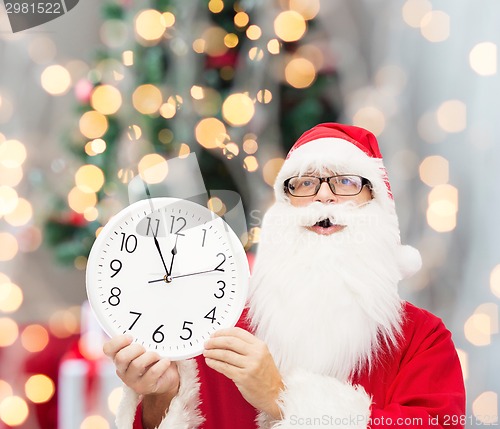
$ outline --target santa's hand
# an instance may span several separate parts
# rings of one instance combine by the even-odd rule
[[[103,347],[104,353],[112,359],[116,367],[116,373],[123,382],[137,393],[141,395],[164,395],[170,399],[177,394],[179,387],[179,375],[176,364],[167,359],[162,358],[156,353],[146,351],[143,346],[132,342],[132,338],[127,335],[122,335],[114,338],[106,342]]]
[[[278,397],[283,387],[282,378],[265,343],[250,333],[240,328],[231,328],[215,332],[205,344],[204,356],[208,366],[229,378],[233,381],[246,401],[258,409],[265,412],[275,419],[280,419],[281,415],[277,402]]]

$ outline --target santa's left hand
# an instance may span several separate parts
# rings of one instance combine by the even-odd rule
[[[205,344],[204,357],[208,366],[229,378],[233,381],[246,401],[258,409],[268,414],[275,419],[280,419],[281,415],[277,402],[278,397],[283,387],[282,378],[265,343],[247,331],[240,328],[230,328],[215,332]]]

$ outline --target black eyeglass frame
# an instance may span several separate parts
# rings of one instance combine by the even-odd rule
[[[372,192],[373,187],[371,182],[367,179],[361,176],[353,174],[342,174],[340,175],[335,175],[327,177],[321,177],[309,175],[297,176],[293,176],[289,178],[284,181],[284,191],[292,196],[298,198],[315,196],[319,191],[323,182],[327,183],[331,191],[334,195],[341,196],[354,196],[359,195],[366,185]],[[319,183],[315,190],[314,194],[297,196],[291,193],[288,187],[290,180],[302,177],[309,177],[319,179]],[[339,177],[357,177],[361,179],[361,186],[359,191],[355,194],[340,194],[335,191],[335,186],[329,181],[332,179]]]

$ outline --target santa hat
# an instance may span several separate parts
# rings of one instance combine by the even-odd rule
[[[274,188],[277,201],[287,201],[288,197],[285,192],[284,181],[291,176],[304,174],[313,171],[333,171],[338,174],[353,174],[361,176],[369,180],[372,185],[372,196],[389,212],[395,215],[394,201],[386,171],[376,137],[371,132],[359,127],[335,123],[323,123],[316,126],[302,134],[290,150],[277,177]],[[420,269],[421,265],[420,252],[410,246],[401,246],[399,258],[399,263],[403,277],[408,277]]]

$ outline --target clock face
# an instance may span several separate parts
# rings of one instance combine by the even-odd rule
[[[234,233],[222,219],[206,208],[190,201],[168,198],[152,198],[134,203],[114,216],[101,231],[93,246],[88,260],[86,278],[88,298],[92,308],[104,330],[111,336],[129,334],[134,337],[134,341],[173,360],[185,359],[202,353],[204,342],[217,330],[235,325],[240,316],[246,302],[249,275],[248,262],[242,245]]]

